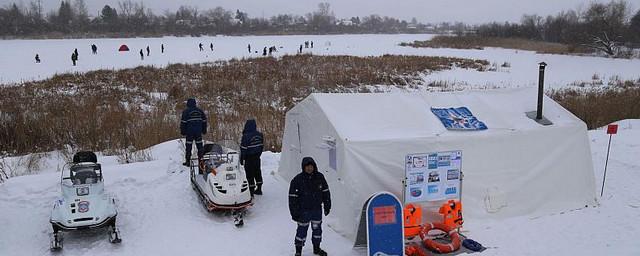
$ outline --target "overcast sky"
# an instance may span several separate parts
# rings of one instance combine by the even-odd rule
[[[523,14],[535,14],[544,15],[555,14],[562,10],[573,9],[586,5],[590,2],[610,2],[608,0],[457,0],[142,0],[147,7],[152,9],[156,13],[161,13],[165,10],[175,10],[181,5],[187,5],[196,6],[201,9],[206,9],[218,6],[233,10],[238,9],[248,12],[251,17],[268,17],[275,14],[289,13],[296,14],[304,14],[316,9],[318,2],[329,2],[337,17],[363,16],[371,14],[377,14],[396,17],[409,20],[414,17],[423,22],[461,21],[469,23],[480,23],[490,21],[518,21]],[[106,3],[116,8],[118,0],[85,0],[92,15],[96,16]],[[45,7],[49,9],[58,7],[61,0],[43,0]],[[26,6],[30,0],[0,0],[0,5],[3,6],[13,2],[22,3]],[[640,5],[640,0],[628,0],[634,12]]]

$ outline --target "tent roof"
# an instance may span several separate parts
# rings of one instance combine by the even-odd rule
[[[525,112],[536,110],[537,94],[537,88],[520,88],[493,90],[453,92],[409,93],[320,94],[312,94],[310,99],[317,104],[342,138],[351,141],[373,141],[393,139],[407,139],[411,138],[469,134],[465,132],[447,131],[437,117],[431,112],[430,108],[468,107],[473,114],[488,126],[488,130],[482,132],[486,134],[493,134],[516,130],[521,131],[529,131],[547,128],[526,117]],[[584,125],[581,121],[545,95],[543,115],[554,122],[554,126],[573,125]]]

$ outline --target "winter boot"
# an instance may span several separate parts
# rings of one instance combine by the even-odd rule
[[[191,163],[191,154],[187,153],[185,153],[185,162],[183,164],[184,166],[189,167],[190,167]]]
[[[295,256],[301,256],[302,254],[302,246],[297,246],[295,247],[296,251]]]
[[[263,193],[261,187],[262,189],[262,185],[257,185],[257,187],[253,194],[258,195],[262,195]]]
[[[320,246],[314,246],[313,252],[315,254],[313,255],[326,256],[328,255],[325,251],[320,248]]]

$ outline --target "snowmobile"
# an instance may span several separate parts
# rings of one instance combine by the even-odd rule
[[[241,227],[244,223],[243,217],[246,209],[253,204],[248,182],[246,178],[244,167],[240,165],[240,157],[238,144],[232,141],[226,140],[221,142],[211,143],[206,143],[203,147],[204,152],[202,159],[192,158],[190,166],[190,177],[193,189],[196,191],[205,208],[210,212],[217,211],[231,211],[236,227]]]
[[[117,207],[116,209],[115,199],[106,194],[104,188],[103,175],[101,164],[97,163],[97,156],[92,152],[84,151],[74,154],[72,163],[66,164],[61,176],[61,186],[62,196],[55,202],[51,213],[50,220],[53,230],[50,248],[53,251],[61,250],[63,246],[63,231],[71,231],[107,228],[109,236],[110,243],[120,243],[121,239],[119,231],[116,225]]]

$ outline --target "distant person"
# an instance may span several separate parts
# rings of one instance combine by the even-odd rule
[[[73,51],[71,58],[73,65],[74,66],[76,66],[78,59],[77,54],[74,52]]]
[[[76,60],[78,60],[79,56],[77,48],[75,48],[74,53],[76,57]]]
[[[247,178],[249,185],[250,195],[262,195],[262,187],[263,181],[261,171],[261,160],[260,158],[263,151],[263,143],[264,141],[263,134],[257,130],[256,119],[250,119],[245,122],[240,147],[240,159],[241,163],[245,168]]]
[[[147,56],[150,56],[150,48],[148,45],[146,48]]]
[[[41,61],[38,53],[37,55],[36,53],[35,57],[35,61],[36,63],[40,63]]]
[[[199,43],[199,50],[202,51],[203,51],[203,44],[201,43]]]
[[[203,144],[202,135],[207,133],[207,118],[204,112],[196,106],[196,101],[193,97],[187,100],[187,108],[182,112],[180,128],[181,135],[185,136],[185,161],[182,165],[189,167],[192,153],[193,142],[195,141],[199,160],[203,157]]]
[[[264,47],[263,52],[263,56],[267,56],[267,47]]]
[[[305,41],[305,42],[304,45],[305,43],[305,48],[309,48],[309,41]]]
[[[141,58],[141,60],[144,60],[144,54],[143,49],[140,49],[139,54]]]
[[[97,54],[97,50],[98,50],[96,45],[94,44],[93,43],[91,47],[92,51],[92,54],[95,54],[93,55]]]
[[[212,51],[214,51],[214,46],[212,42],[210,45],[211,52]]]
[[[301,44],[299,48],[299,53],[301,54],[303,50],[303,45]]]
[[[251,46],[249,43],[247,47],[249,53],[251,53]]]
[[[312,40],[310,44],[311,46],[312,49],[314,46],[314,44]]]
[[[296,252],[295,256],[300,256],[306,240],[309,225],[311,225],[312,233],[313,253],[316,255],[327,256],[326,252],[319,247],[322,239],[322,214],[326,216],[330,213],[331,203],[330,191],[327,183],[322,173],[320,173],[314,160],[310,157],[306,157],[301,161],[302,172],[296,175],[290,183],[289,192],[289,208],[292,219],[297,223],[297,230],[294,242]]]
[[[161,44],[161,53],[164,53],[164,48],[165,50],[164,45],[164,44]]]

